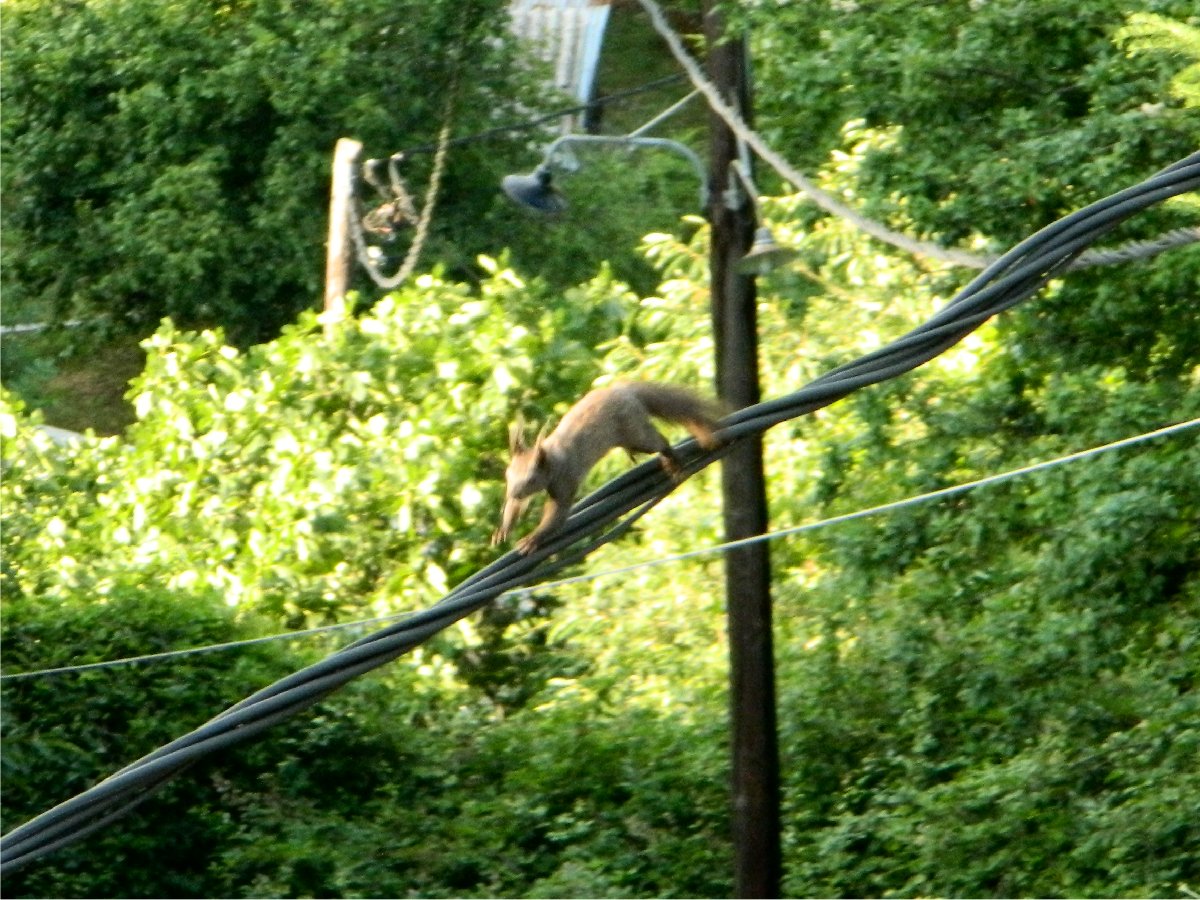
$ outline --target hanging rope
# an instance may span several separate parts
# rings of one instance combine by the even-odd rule
[[[377,286],[386,289],[393,289],[411,277],[424,246],[432,219],[445,166],[450,139],[450,101],[448,101],[445,119],[440,130],[429,182],[420,216],[416,223],[412,242],[400,267],[393,276],[384,275],[369,252],[363,228],[364,217],[356,192],[351,222],[351,229],[358,259]],[[403,182],[394,176],[392,180],[396,194],[393,202],[401,205],[402,212],[406,212],[410,202],[401,186]]]
[[[357,190],[354,191],[353,211],[351,217],[351,232],[359,261],[376,285],[386,290],[393,289],[412,276],[426,241],[436,205],[449,147],[452,118],[460,81],[462,48],[466,42],[460,41],[456,47],[446,99],[442,125],[439,132],[432,168],[420,216],[416,223],[413,238],[402,264],[393,276],[385,276],[369,252],[364,231],[364,221],[367,217],[363,214]],[[387,161],[392,192],[391,203],[402,218],[411,218],[412,203],[403,180],[398,171],[398,165],[404,154],[396,154]],[[379,190],[379,185],[367,175],[368,180]],[[371,166],[375,161],[368,161],[367,166]]]
[[[807,196],[821,209],[848,222],[861,231],[910,254],[969,268],[983,269],[995,262],[994,258],[974,254],[909,237],[865,216],[818,187],[768,144],[721,95],[720,91],[706,76],[698,62],[688,52],[654,0],[638,0],[653,25],[693,84],[704,96],[712,109],[735,135],[776,171],[781,177]],[[1069,268],[1076,268],[1109,264],[1152,255],[1174,247],[1200,240],[1200,228],[1187,228],[1155,240],[1125,245],[1110,251],[1092,251],[1083,254]]]

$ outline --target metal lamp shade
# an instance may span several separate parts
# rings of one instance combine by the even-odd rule
[[[750,249],[737,264],[737,270],[740,274],[751,275],[763,275],[794,259],[798,255],[795,250],[782,247],[776,243],[770,229],[764,225],[756,229],[754,240]]]
[[[508,197],[519,205],[544,215],[555,215],[564,211],[568,205],[566,200],[552,184],[550,170],[540,165],[534,172],[528,175],[508,175],[502,179],[501,188]]]

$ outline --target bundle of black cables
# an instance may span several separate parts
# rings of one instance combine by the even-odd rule
[[[457,586],[436,605],[357,641],[330,656],[263,689],[189,733],[138,760],[93,787],[26,822],[0,838],[0,873],[5,874],[104,827],[131,809],[190,764],[218,750],[246,741],[311,705],[358,676],[391,661],[504,592],[540,582],[620,535],[672,490],[675,483],[653,459],[621,475],[578,503],[564,529],[529,557],[510,552]],[[885,347],[832,370],[794,393],[740,410],[722,421],[723,447],[704,452],[690,439],[675,448],[688,472],[698,471],[721,457],[734,442],[823,407],[863,387],[901,375],[939,355],[995,315],[1024,300],[1063,270],[1086,248],[1125,219],[1172,196],[1200,189],[1200,155],[1198,151],[1137,185],[1118,192],[1056,222],[1022,242],[985,269],[930,320]]]

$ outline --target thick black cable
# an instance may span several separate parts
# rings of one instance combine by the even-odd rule
[[[233,706],[190,733],[141,758],[95,786],[24,823],[0,838],[0,874],[6,874],[110,824],[191,764],[216,751],[241,743],[319,701],[352,679],[390,661],[510,589],[537,583],[618,536],[676,487],[657,460],[648,460],[614,479],[576,505],[563,530],[528,557],[510,551],[460,584],[434,606],[360,639],[324,659],[269,686]],[[688,472],[695,472],[722,457],[735,442],[827,405],[859,389],[908,372],[947,349],[990,318],[1028,297],[1070,263],[1084,248],[1120,222],[1167,197],[1200,189],[1200,153],[1196,153],[1141,183],[1088,206],[1037,232],[990,265],[931,319],[885,347],[836,368],[792,394],[738,411],[723,419],[721,435],[730,442],[714,450],[701,450],[693,439],[682,442],[674,448]],[[571,546],[587,540],[587,547],[571,552]]]

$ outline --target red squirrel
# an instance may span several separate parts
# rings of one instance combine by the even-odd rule
[[[492,546],[506,540],[534,494],[545,489],[548,495],[538,527],[516,544],[518,553],[528,554],[563,525],[582,482],[595,464],[612,449],[619,447],[634,452],[659,453],[664,469],[677,479],[682,471],[669,443],[650,421],[651,416],[683,425],[706,450],[720,445],[715,435],[721,407],[684,388],[657,383],[633,382],[593,390],[575,404],[548,437],[538,436],[532,448],[526,445],[521,422],[509,426],[511,461],[506,470],[506,494],[501,523],[492,536]]]

